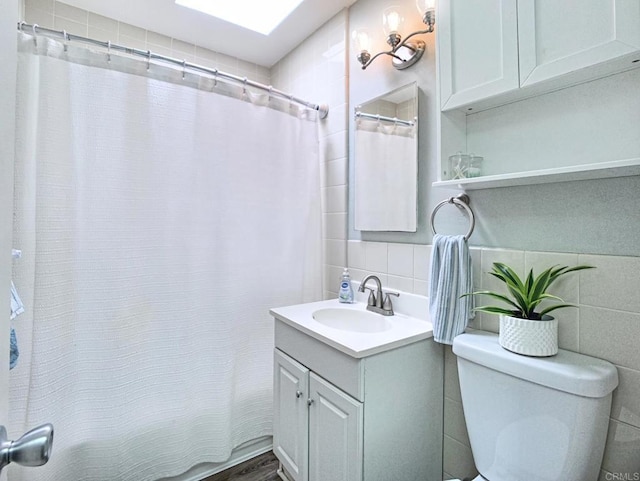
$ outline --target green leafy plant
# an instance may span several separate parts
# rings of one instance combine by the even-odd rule
[[[577,271],[594,268],[593,266],[581,265],[573,267],[563,266],[554,266],[547,269],[536,277],[531,269],[524,282],[512,268],[502,263],[496,262],[489,274],[504,282],[508,291],[507,295],[502,294],[491,291],[478,291],[466,294],[462,296],[477,295],[485,295],[503,301],[509,307],[491,306],[481,306],[473,310],[494,314],[502,314],[518,318],[533,320],[542,320],[543,316],[557,309],[568,307],[576,307],[575,305],[566,303],[560,298],[546,292],[557,279],[566,274]],[[558,302],[536,312],[543,300],[554,300]]]

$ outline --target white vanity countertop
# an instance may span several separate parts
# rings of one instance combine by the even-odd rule
[[[428,319],[428,299],[422,296],[402,293],[398,300],[394,299],[395,316],[383,316],[392,325],[390,329],[380,332],[367,333],[350,331],[329,327],[314,320],[313,314],[316,310],[329,308],[348,309],[366,311],[366,302],[362,302],[364,295],[356,297],[360,301],[353,304],[342,304],[336,299],[321,301],[271,309],[270,314],[286,324],[354,358],[361,358],[413,343],[433,336],[433,328],[431,323]]]

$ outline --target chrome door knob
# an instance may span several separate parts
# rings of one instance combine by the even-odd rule
[[[49,424],[45,424],[31,430],[15,441],[9,441],[7,438],[7,433],[4,426],[0,426],[0,471],[7,465],[12,462],[25,466],[32,467],[44,465],[48,462],[51,454],[53,439],[53,425]]]

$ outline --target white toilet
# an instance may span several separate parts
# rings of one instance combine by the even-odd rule
[[[456,336],[452,350],[457,356],[457,360],[464,413],[475,463],[480,475],[474,480],[507,481],[597,481],[606,441],[612,394],[618,383],[617,369],[606,361],[562,350],[555,356],[547,358],[533,358],[512,353],[500,347],[497,335],[484,332],[475,332]]]

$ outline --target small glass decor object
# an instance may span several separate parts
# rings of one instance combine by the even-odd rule
[[[469,168],[470,156],[459,151],[455,154],[449,157],[449,177],[451,180],[467,178],[467,172]]]
[[[465,175],[470,178],[478,177],[482,175],[482,169],[483,157],[475,155],[472,152],[469,156],[469,165]]]

